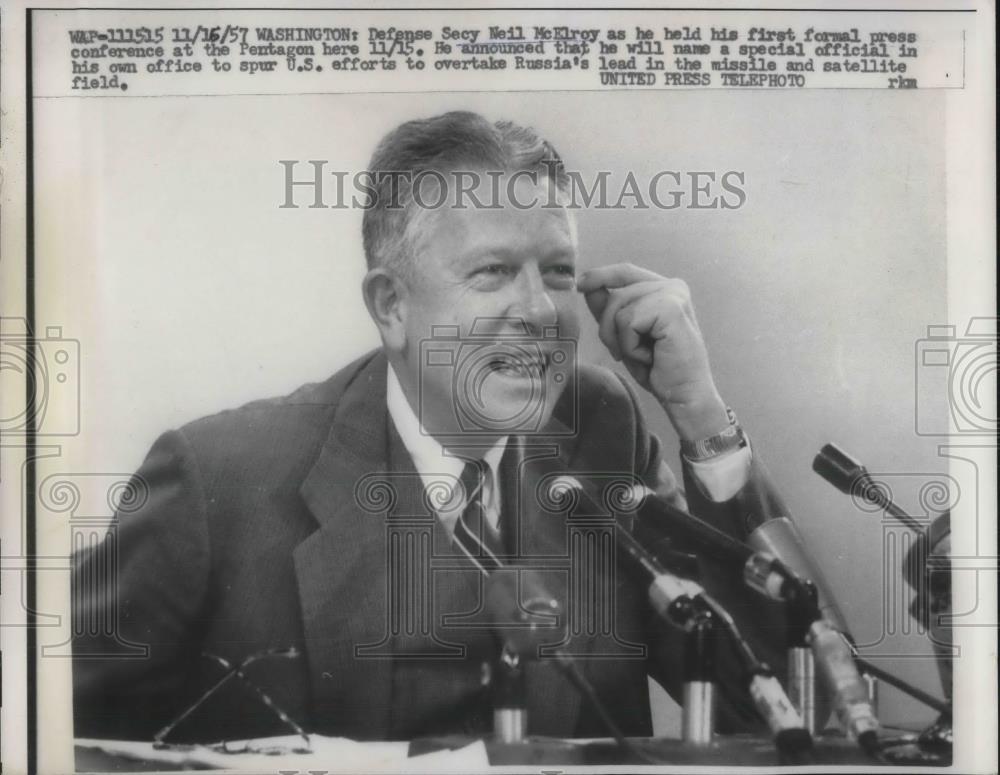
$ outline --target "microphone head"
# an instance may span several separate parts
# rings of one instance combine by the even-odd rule
[[[485,600],[491,624],[496,634],[510,650],[525,658],[533,658],[541,645],[551,645],[559,640],[558,630],[561,620],[562,606],[553,594],[547,589],[534,569],[508,569],[492,573],[486,581]]]
[[[852,490],[859,478],[866,477],[868,473],[864,466],[834,444],[828,443],[820,451],[813,460],[813,470],[827,481],[845,494],[851,494]]]

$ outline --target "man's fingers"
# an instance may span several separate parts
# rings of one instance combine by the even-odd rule
[[[657,328],[664,324],[660,319],[659,299],[647,295],[635,299],[618,309],[616,316],[616,333],[620,352],[625,362],[632,361],[649,366],[653,365],[654,355],[653,349],[658,335]]]
[[[610,291],[600,288],[585,294],[585,300],[595,320],[600,321],[604,309],[610,298]]]
[[[619,311],[628,305],[645,296],[656,292],[659,287],[659,283],[647,282],[641,282],[612,292],[602,291],[610,296],[602,308],[598,319],[599,329],[598,333],[600,339],[610,351],[616,360],[620,360],[624,354],[618,321]]]
[[[649,270],[626,263],[622,263],[597,268],[587,271],[578,276],[576,286],[578,291],[588,293],[600,288],[621,288],[638,282],[668,279]]]

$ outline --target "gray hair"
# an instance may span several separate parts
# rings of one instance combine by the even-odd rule
[[[412,184],[428,172],[441,173],[482,168],[497,172],[531,171],[540,172],[561,191],[565,191],[569,181],[561,158],[553,146],[534,130],[505,120],[492,123],[474,112],[454,111],[429,118],[409,121],[400,125],[381,140],[369,164],[371,194],[363,215],[363,243],[368,268],[385,267],[404,275],[409,274],[414,250],[415,207]]]

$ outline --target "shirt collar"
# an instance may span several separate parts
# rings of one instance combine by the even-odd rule
[[[439,480],[442,474],[459,479],[466,463],[465,459],[448,453],[436,438],[426,432],[407,399],[393,367],[390,363],[387,370],[387,405],[390,416],[404,445],[409,453],[425,487]],[[499,468],[509,437],[505,436],[497,441],[483,456],[483,460],[490,466],[493,482],[499,482]]]

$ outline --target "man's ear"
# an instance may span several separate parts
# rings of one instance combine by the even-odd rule
[[[405,317],[407,289],[402,281],[396,276],[381,268],[374,268],[367,273],[362,284],[363,297],[369,313],[379,330],[385,346],[391,350],[402,351],[406,345]]]

